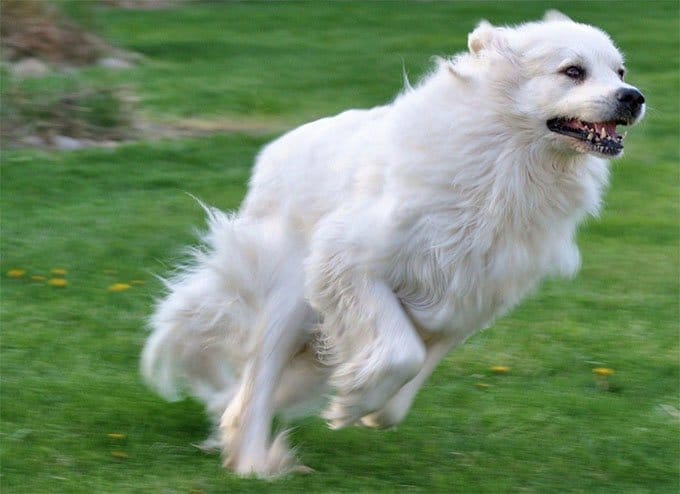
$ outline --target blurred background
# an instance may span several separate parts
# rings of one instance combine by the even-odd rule
[[[558,1],[362,2],[233,2],[186,0],[0,0],[0,200],[1,230],[0,486],[3,492],[420,492],[547,492],[676,493],[680,490],[679,285],[680,17],[678,1],[562,2]],[[222,209],[236,209],[244,196],[252,162],[261,146],[293,126],[352,107],[370,107],[390,101],[403,87],[403,71],[415,82],[432,67],[432,55],[447,56],[466,49],[467,35],[482,17],[498,25],[539,19],[549,7],[606,30],[626,55],[629,81],[644,92],[649,106],[645,122],[628,132],[625,157],[612,164],[612,181],[601,218],[589,221],[578,235],[584,265],[576,280],[551,280],[517,310],[449,355],[420,394],[408,419],[395,431],[327,430],[319,418],[298,420],[291,443],[301,445],[302,462],[317,470],[312,476],[294,476],[272,484],[239,479],[220,469],[220,460],[193,448],[209,431],[200,406],[189,400],[167,404],[147,390],[138,378],[138,355],[146,335],[145,321],[163,286],[154,276],[169,273],[204,222],[201,210],[187,192]]]

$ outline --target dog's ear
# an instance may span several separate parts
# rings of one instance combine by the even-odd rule
[[[495,27],[485,20],[482,20],[472,32],[468,36],[468,47],[470,52],[476,55],[485,50],[493,50],[499,52],[506,51],[508,44],[501,30]]]
[[[571,18],[559,11],[554,9],[551,9],[546,11],[544,15],[543,20],[547,22],[560,21],[571,21],[573,22]]]

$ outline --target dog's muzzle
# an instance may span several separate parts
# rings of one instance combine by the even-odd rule
[[[620,120],[629,123],[633,122],[640,116],[645,99],[644,95],[638,90],[634,88],[619,88],[614,95],[617,101],[616,116],[615,120]]]

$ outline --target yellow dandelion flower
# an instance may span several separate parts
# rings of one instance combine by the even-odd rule
[[[127,438],[126,434],[120,433],[108,433],[107,435],[110,439],[117,440],[122,440]]]
[[[62,268],[53,268],[55,269],[51,269],[50,273],[54,276],[62,277],[66,275],[68,271]]]
[[[48,281],[48,285],[59,288],[65,288],[68,284],[66,280],[61,278],[53,278]]]
[[[31,275],[31,280],[34,281],[38,282],[42,282],[46,280],[46,278],[45,276],[37,275],[33,275],[32,277]]]
[[[26,271],[22,269],[11,269],[7,272],[7,276],[11,278],[18,279],[23,277],[26,273]]]
[[[128,458],[128,454],[122,451],[112,451],[110,455],[116,458],[123,459]]]
[[[115,283],[111,285],[110,285],[108,289],[109,291],[114,292],[122,292],[127,290],[131,288],[131,285],[124,283]]]
[[[599,376],[603,376],[608,377],[606,376],[611,376],[615,373],[613,369],[609,368],[608,368],[601,367],[592,369],[593,373]]]
[[[504,374],[509,372],[510,368],[506,366],[491,366],[490,371],[496,374]]]

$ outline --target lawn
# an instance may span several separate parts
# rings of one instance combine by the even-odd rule
[[[246,493],[450,492],[473,493],[676,493],[680,488],[678,281],[679,212],[678,179],[680,92],[678,2],[537,2],[195,3],[187,7],[156,11],[88,9],[91,24],[114,43],[147,57],[136,69],[111,73],[98,68],[54,76],[34,84],[57,85],[74,76],[97,84],[126,85],[139,96],[142,113],[159,122],[228,122],[245,131],[199,138],[138,142],[114,148],[58,153],[24,150],[2,152],[1,236],[1,489],[3,493],[81,492]],[[144,387],[136,367],[145,336],[145,321],[163,288],[153,275],[168,273],[203,222],[202,212],[187,192],[223,209],[236,208],[243,197],[252,161],[259,148],[285,128],[347,108],[377,105],[389,100],[402,86],[402,69],[415,80],[431,66],[430,57],[464,50],[468,31],[483,17],[499,24],[538,18],[546,8],[555,8],[607,30],[627,56],[628,79],[644,91],[650,107],[645,122],[628,133],[626,157],[612,165],[612,182],[600,220],[590,220],[578,235],[584,264],[576,280],[551,280],[519,309],[448,356],[421,392],[408,419],[396,431],[328,430],[319,418],[299,419],[292,437],[303,462],[317,471],[309,476],[292,476],[274,483],[240,479],[221,469],[219,459],[193,448],[209,431],[200,406],[190,400],[167,404]],[[609,377],[592,373],[599,366],[615,371]],[[501,365],[510,371],[496,375],[489,368]]]

